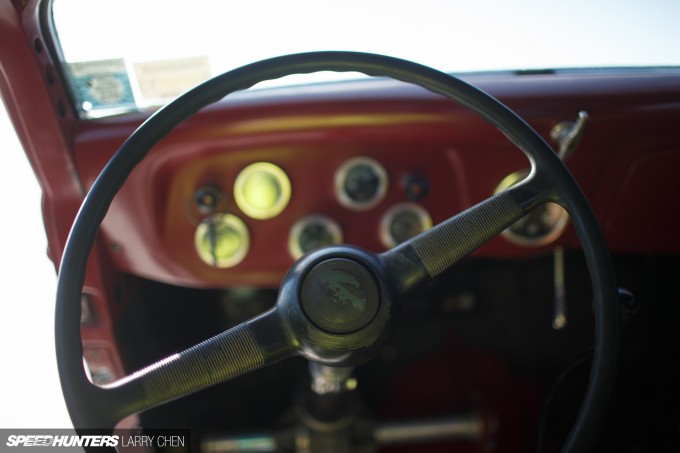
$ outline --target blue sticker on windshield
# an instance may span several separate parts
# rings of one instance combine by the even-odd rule
[[[98,109],[135,108],[135,102],[126,67],[123,59],[106,60],[72,63],[68,64],[69,74],[78,106],[85,112]]]

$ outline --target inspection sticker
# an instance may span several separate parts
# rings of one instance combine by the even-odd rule
[[[127,107],[135,107],[135,102],[125,63],[123,59],[105,60],[69,63],[68,68],[78,103],[84,111],[88,111],[93,109]]]
[[[165,100],[173,98],[181,94],[190,88],[210,78],[211,74],[208,56],[195,57],[167,60],[150,61],[134,63],[134,69],[143,100]]]

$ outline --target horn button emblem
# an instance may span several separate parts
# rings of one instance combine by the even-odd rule
[[[371,272],[362,265],[349,259],[341,258],[332,258],[317,264],[306,274],[302,282],[300,294],[301,305],[304,312],[311,322],[317,327],[329,333],[336,334],[347,334],[358,331],[370,323],[378,311],[380,303],[380,291],[377,283]]]

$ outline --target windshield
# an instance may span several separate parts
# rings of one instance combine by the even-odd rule
[[[680,66],[680,28],[676,25],[680,12],[680,2],[673,0],[623,0],[609,1],[575,0],[560,3],[541,0],[504,1],[410,0],[325,2],[314,0],[232,2],[216,0],[197,2],[165,0],[53,0],[53,16],[63,54],[65,68],[77,105],[85,116],[97,116],[159,105],[209,77],[244,64],[279,55],[316,50],[351,50],[380,53],[419,62],[447,72],[543,69]],[[288,78],[275,83],[287,84],[346,78],[347,74],[332,74]]]

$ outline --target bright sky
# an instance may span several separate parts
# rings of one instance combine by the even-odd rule
[[[154,104],[140,99],[132,66],[136,62],[202,56],[208,56],[213,75],[262,59],[291,53],[320,50],[353,50],[386,54],[422,63],[441,70],[455,72],[484,70],[575,67],[680,65],[680,0],[572,0],[568,2],[545,0],[348,0],[338,2],[311,0],[263,1],[240,1],[206,0],[196,3],[174,0],[56,0],[55,18],[66,60],[72,62],[125,58],[138,104]],[[320,77],[304,76],[306,81]]]
[[[205,0],[199,3],[171,0],[58,0],[55,5],[55,17],[67,61],[77,61],[126,57],[136,61],[184,56],[208,55],[220,71],[264,58],[295,52],[317,50],[357,50],[388,54],[427,64],[446,71],[613,65],[665,65],[680,63],[680,42],[677,25],[680,14],[680,2],[673,0],[571,0],[567,3],[548,0],[386,0],[328,2],[311,0],[225,2],[221,0]]]

